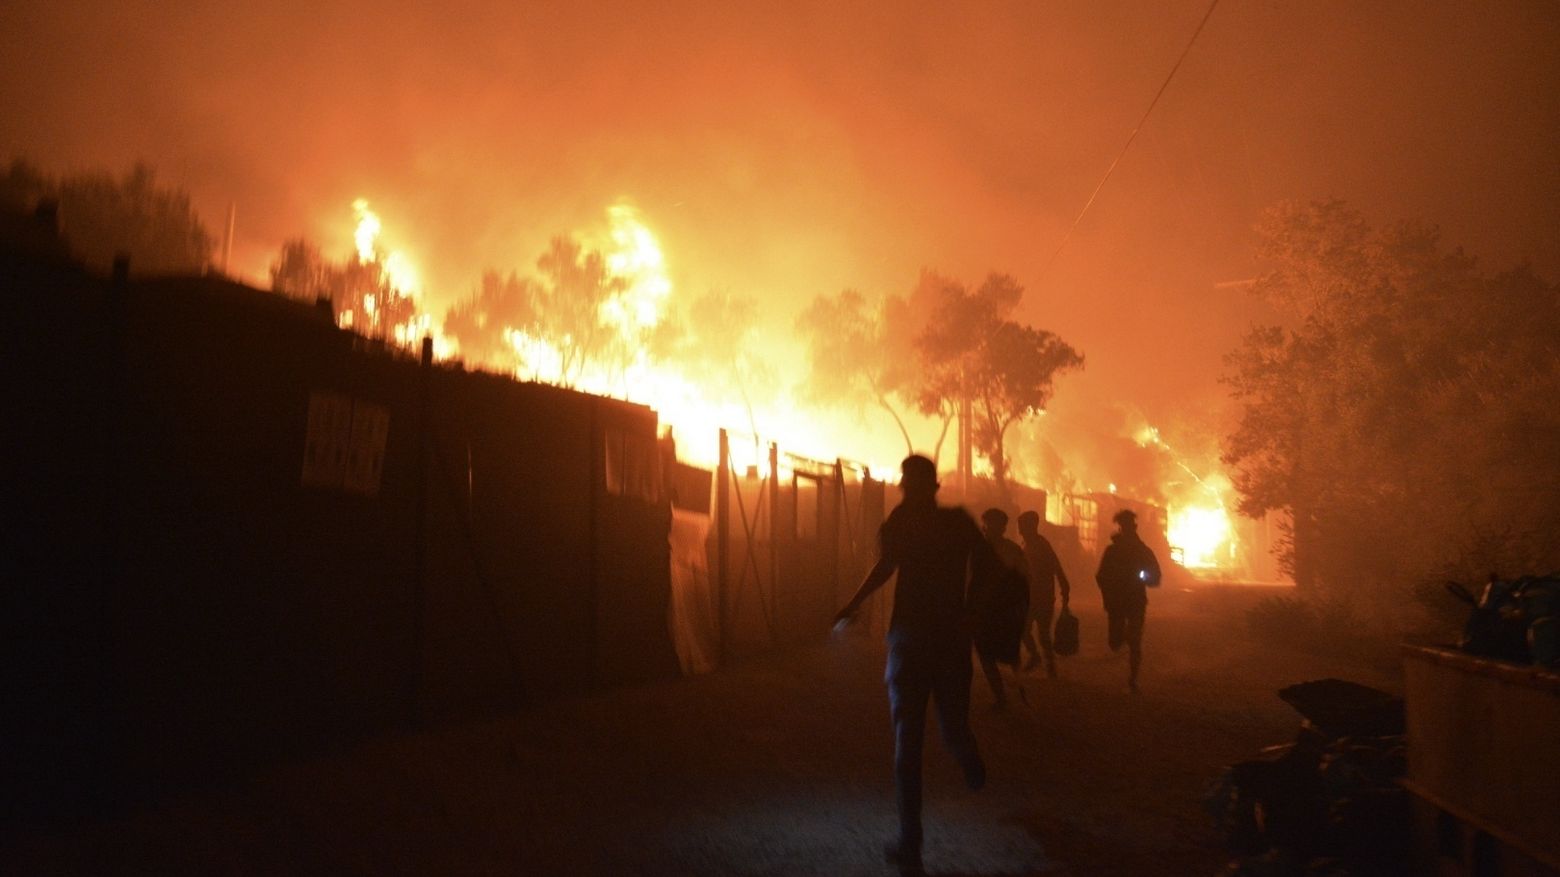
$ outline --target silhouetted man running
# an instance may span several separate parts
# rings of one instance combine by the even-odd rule
[[[1005,567],[1022,575],[1027,583],[1028,573],[1024,550],[1016,543],[1005,536],[1009,517],[1002,509],[993,507],[982,513],[981,520],[982,535]],[[997,660],[993,655],[981,654],[980,661],[983,672],[993,693],[995,710],[1004,710],[1007,705],[1007,697]]]
[[[856,593],[835,618],[842,623],[853,618],[866,598],[898,573],[888,640],[886,679],[895,734],[895,781],[900,824],[900,838],[885,850],[888,860],[910,874],[921,870],[922,826],[922,755],[928,700],[934,698],[944,743],[963,769],[968,786],[978,791],[985,783],[985,768],[968,724],[972,670],[972,637],[971,574],[991,575],[998,560],[965,510],[937,506],[936,466],[926,457],[914,455],[903,460],[900,488],[904,497],[879,529],[880,555]]]
[[[1059,559],[1051,544],[1038,530],[1039,514],[1033,511],[1025,511],[1017,517],[1018,530],[1023,543],[1023,551],[1027,565],[1030,590],[1030,626],[1026,627],[1024,643],[1029,649],[1031,657],[1025,668],[1032,669],[1040,663],[1042,651],[1047,674],[1053,678],[1057,676],[1051,630],[1057,589],[1059,585],[1062,608],[1068,608],[1070,600],[1070,585]],[[1030,628],[1038,626],[1039,648]]]
[[[1159,585],[1161,573],[1157,559],[1137,533],[1136,513],[1124,508],[1112,517],[1119,529],[1102,556],[1096,578],[1101,590],[1108,621],[1108,639],[1111,650],[1118,651],[1124,643],[1128,647],[1130,656],[1129,689],[1138,692],[1138,675],[1141,662],[1141,648],[1147,601],[1146,587]]]

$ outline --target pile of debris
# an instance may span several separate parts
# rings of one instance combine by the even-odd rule
[[[1493,575],[1477,598],[1460,583],[1447,583],[1447,590],[1472,608],[1458,647],[1469,654],[1525,664],[1535,664],[1552,669],[1560,668],[1560,571],[1546,576],[1526,576],[1506,581]]]
[[[1208,795],[1207,807],[1236,857],[1222,873],[1226,877],[1387,877],[1409,873],[1412,838],[1410,801],[1398,782],[1406,768],[1403,701],[1384,692],[1339,679],[1322,679],[1282,688],[1277,694],[1303,716],[1295,742],[1263,749],[1258,758],[1234,764],[1223,772]]]

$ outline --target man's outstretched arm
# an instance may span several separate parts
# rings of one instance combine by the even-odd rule
[[[887,558],[880,557],[868,573],[852,598],[835,616],[836,623],[849,621],[853,619],[866,599],[886,582],[894,573],[896,565]]]

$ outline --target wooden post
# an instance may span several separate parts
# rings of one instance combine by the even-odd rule
[[[778,444],[771,441],[769,449],[770,517],[769,548],[768,552],[770,583],[770,616],[772,620],[778,618],[780,595],[780,585],[778,545],[781,529],[779,512],[780,486],[778,479]],[[793,485],[792,505],[794,521],[796,492]],[[775,645],[773,633],[771,639],[771,646]]]
[[[86,758],[90,771],[108,788],[120,789],[126,778],[128,742],[124,678],[117,651],[123,635],[127,582],[122,546],[127,494],[134,480],[126,474],[134,469],[135,459],[126,460],[125,451],[131,383],[129,355],[129,253],[115,254],[105,305],[106,331],[103,390],[102,469],[103,482],[100,561],[97,609],[93,621],[95,686],[87,709],[97,729],[89,734]]]
[[[843,459],[836,457],[833,472],[835,493],[834,502],[834,516],[831,551],[833,591],[830,595],[831,601],[838,603],[840,599],[842,569],[850,568],[854,572],[854,564],[841,563],[842,545],[842,537],[849,533],[851,528],[846,520],[845,483]],[[846,538],[846,549],[853,548],[853,538]]]
[[[731,479],[731,466],[729,440],[727,430],[722,427],[719,431],[719,452],[716,476],[717,484],[716,509],[717,553],[716,564],[717,615],[719,661],[723,664],[727,662],[730,643],[728,635],[729,620],[729,559],[730,545],[729,518]]]
[[[236,217],[236,201],[230,201],[223,247],[221,272],[226,277],[230,277],[230,261]]]
[[[420,724],[425,653],[426,575],[426,548],[428,523],[427,504],[431,418],[431,385],[433,354],[433,342],[430,336],[422,338],[418,386],[417,438],[414,471],[414,524],[415,528],[413,569],[411,666],[408,681],[408,719],[413,726]]]
[[[959,431],[958,480],[961,504],[969,506],[973,461],[973,431],[971,427],[972,407],[970,400],[966,397],[961,399],[958,416],[960,423]]]

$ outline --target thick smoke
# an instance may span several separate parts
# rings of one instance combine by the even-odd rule
[[[1220,420],[1219,359],[1259,311],[1234,282],[1253,276],[1250,227],[1264,207],[1283,198],[1342,197],[1380,221],[1419,216],[1497,264],[1530,260],[1541,275],[1560,275],[1560,88],[1560,8],[1546,2],[1432,6],[1419,3],[1225,4],[1219,9],[1113,178],[1054,262],[1059,243],[1207,7],[1202,2],[1122,3],[847,9],[835,4],[615,4],[611,14],[570,4],[449,3],[417,10],[379,3],[301,4],[8,3],[0,14],[0,151],[58,171],[150,161],[164,178],[186,186],[214,230],[236,203],[235,267],[259,285],[284,239],[301,235],[347,253],[353,199],[369,198],[426,280],[429,309],[438,314],[476,289],[484,270],[528,271],[551,237],[598,223],[604,207],[628,196],[660,236],[679,295],[723,289],[757,302],[759,322],[783,332],[812,297],[850,287],[872,294],[908,292],[923,266],[968,279],[1007,271],[1029,290],[1017,317],[1058,334],[1088,356],[1088,370],[1060,383],[1050,416],[1026,431],[1031,469],[1096,488],[1100,480],[1163,485],[1164,451],[1131,441],[1145,423],[1200,461]]]

